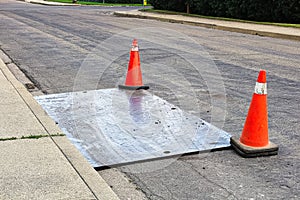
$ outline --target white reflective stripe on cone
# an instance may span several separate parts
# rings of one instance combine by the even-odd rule
[[[254,93],[256,94],[265,95],[267,94],[267,83],[262,83],[256,82],[255,89]]]
[[[134,47],[132,47],[131,51],[139,51],[138,47],[136,46]]]

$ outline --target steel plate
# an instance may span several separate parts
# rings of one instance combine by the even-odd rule
[[[230,146],[230,134],[212,125],[197,117],[187,113],[164,100],[144,90],[130,91],[115,89],[105,89],[80,92],[54,94],[35,97],[40,104],[46,111],[58,124],[72,142],[82,153],[91,164],[96,168],[108,166],[112,166],[143,161],[151,159],[158,159],[166,157],[188,153],[203,151],[226,147]]]

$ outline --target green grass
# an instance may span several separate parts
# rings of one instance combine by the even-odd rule
[[[23,136],[19,139],[37,139],[45,137],[49,137],[49,135],[30,135],[28,136]],[[58,134],[51,134],[50,137],[63,136],[65,136],[65,134],[61,134],[57,133]]]
[[[79,1],[77,0],[77,4],[84,5],[91,5],[106,6],[142,6],[142,4],[113,4],[109,3],[95,2]],[[49,1],[53,2],[66,3],[73,3],[73,1],[71,0],[46,0]]]
[[[61,136],[65,136],[65,134],[59,133],[55,134],[45,135],[35,135],[23,136],[20,138],[15,137],[5,138],[0,138],[0,141],[17,140],[18,139],[37,139],[45,137],[54,137]]]
[[[220,17],[204,16],[200,15],[183,13],[171,11],[162,10],[148,9],[143,9],[140,11],[149,12],[163,14],[179,15],[195,17],[203,18],[208,19],[213,19],[226,21],[239,22],[257,24],[268,25],[272,25],[284,27],[300,28],[300,24],[295,24],[281,23],[265,22],[261,22],[245,20],[229,18]]]
[[[0,141],[15,140],[18,139],[16,137],[12,137],[10,138],[0,138]]]

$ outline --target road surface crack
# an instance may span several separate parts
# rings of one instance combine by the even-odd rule
[[[200,176],[206,180],[210,183],[224,190],[228,193],[228,197],[227,195],[226,199],[230,197],[231,195],[234,199],[238,200],[238,199],[233,193],[223,186],[215,182],[199,172],[192,163],[187,162],[183,162],[188,165],[189,165],[192,170]]]
[[[135,185],[140,185],[136,187],[139,189],[140,189],[140,191],[144,193],[147,198],[150,199],[154,197],[158,198],[162,200],[166,200],[165,198],[159,195],[154,193],[141,179],[133,174],[129,174],[125,173],[130,177],[130,179],[134,178],[135,181],[134,182]]]

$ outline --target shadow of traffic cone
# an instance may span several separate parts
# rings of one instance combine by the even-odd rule
[[[256,84],[255,89],[249,109],[248,113],[242,133],[240,139],[233,137],[230,140],[232,146],[237,152],[239,154],[244,157],[256,157],[261,156],[276,155],[278,152],[278,146],[270,142],[268,136],[268,128],[267,95],[266,70],[260,70],[258,78]]]
[[[141,68],[140,67],[140,62],[139,51],[137,41],[138,40],[134,39],[132,45],[132,47],[130,53],[130,59],[129,61],[127,74],[126,78],[125,85],[119,85],[119,88],[122,89],[134,90],[145,89],[145,90],[149,89],[149,86],[145,86],[143,85]]]

